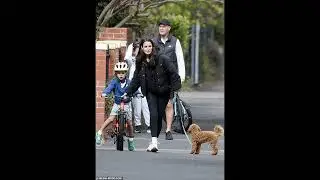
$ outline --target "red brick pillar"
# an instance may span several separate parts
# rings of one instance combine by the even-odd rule
[[[105,108],[105,102],[104,98],[101,98],[101,96],[102,92],[105,87],[106,79],[106,50],[96,50],[96,128],[99,129],[101,124],[104,122],[105,111],[104,106]]]
[[[110,81],[114,74],[113,69],[116,62],[122,61],[125,56],[126,46],[118,42],[131,42],[132,40],[131,30],[126,28],[106,28],[101,32],[97,41],[100,41],[106,44],[106,47],[99,49],[97,46],[96,53],[96,129],[99,129],[101,125],[105,119],[105,102],[104,98],[101,98],[101,94],[106,85],[107,82]],[[110,57],[108,61],[106,60],[107,45],[109,45],[109,51]],[[121,59],[119,59],[119,53],[121,53]],[[107,75],[108,72],[108,78]]]

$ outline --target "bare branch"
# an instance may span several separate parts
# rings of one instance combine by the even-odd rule
[[[151,3],[142,9],[144,10],[140,11],[142,12],[150,8],[152,8],[157,7],[166,3],[173,2],[182,2],[185,0],[165,0],[163,1]]]
[[[124,1],[122,0],[119,5],[119,6],[123,6],[125,4],[131,4],[133,2],[128,2],[133,0],[126,0]]]
[[[104,19],[105,15],[109,10],[118,0],[113,0],[109,3],[108,4],[103,10],[99,16],[97,21],[97,25],[100,25],[101,21]]]
[[[129,22],[125,23],[125,25],[137,26],[141,24],[138,23]]]
[[[125,4],[127,5],[123,6],[115,12],[112,16],[116,15],[117,14],[121,11],[129,7],[130,6],[137,6],[137,4]]]
[[[213,0],[216,2],[224,4],[224,0]]]
[[[151,2],[151,0],[142,0],[141,4],[142,2],[143,4],[149,2]]]
[[[141,3],[140,1],[142,0],[138,0],[138,1],[135,14],[134,13],[135,17],[137,15],[139,11],[139,7]]]
[[[125,9],[122,7],[127,6],[125,7],[132,6],[136,6],[137,4],[136,0],[127,0],[123,1],[123,0],[120,2],[120,5],[119,3],[115,9],[116,10],[121,9]]]
[[[114,27],[117,28],[118,28],[122,26],[127,22],[133,18],[134,14],[130,14],[126,17],[120,22]]]
[[[105,26],[111,17],[113,17],[114,13],[113,15],[113,10],[115,9],[110,9],[112,10],[108,11],[105,17],[100,26]]]
[[[218,3],[222,3],[223,5],[224,1],[225,0],[211,0],[214,2]],[[200,2],[204,2],[213,3],[207,0],[199,0]]]
[[[146,17],[150,15],[149,11],[148,13],[143,13],[137,14],[137,17]]]

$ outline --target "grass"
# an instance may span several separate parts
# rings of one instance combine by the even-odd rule
[[[184,82],[182,84],[181,90],[179,91],[188,92],[189,92],[193,90],[192,88],[192,84],[190,83],[192,83],[190,78],[186,78]]]

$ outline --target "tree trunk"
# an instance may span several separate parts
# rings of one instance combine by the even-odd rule
[[[107,23],[111,18],[112,17],[116,14],[113,14],[113,9],[107,12],[105,17],[101,24],[100,25],[100,26],[105,27],[105,26]]]

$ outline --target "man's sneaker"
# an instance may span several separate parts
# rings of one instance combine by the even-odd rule
[[[135,150],[134,141],[132,140],[131,142],[128,138],[128,150],[130,151],[134,151]]]
[[[167,133],[166,131],[166,135],[165,139],[168,140],[173,140],[173,139],[172,135],[170,131],[168,131]]]
[[[141,125],[137,125],[139,126],[135,126],[135,133],[141,133]]]
[[[102,136],[101,132],[97,132],[96,135],[96,145],[99,146],[103,144],[104,144],[104,140]]]
[[[150,142],[150,143],[147,149],[147,152],[157,152],[158,150],[157,144]]]
[[[151,133],[151,130],[149,125],[147,128],[147,133]]]

